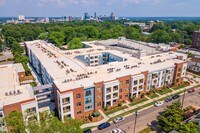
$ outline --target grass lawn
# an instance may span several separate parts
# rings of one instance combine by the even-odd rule
[[[135,101],[129,104],[131,106],[138,105],[136,104],[142,103],[148,100],[147,98],[143,98],[137,101]]]
[[[156,93],[152,92],[151,93],[146,95],[148,97],[152,99],[158,97],[158,95]]]
[[[174,87],[171,89],[177,90],[181,89],[187,86],[185,85],[182,85]]]
[[[149,133],[153,131],[155,131],[150,128],[152,127],[148,127],[139,132],[137,133]]]
[[[161,95],[163,95],[167,93],[171,92],[173,91],[167,88],[163,88],[156,93],[159,93]]]
[[[124,105],[125,106],[118,107],[112,108],[114,109],[110,109],[107,111],[105,111],[105,113],[107,116],[118,111],[128,108],[128,106]]]

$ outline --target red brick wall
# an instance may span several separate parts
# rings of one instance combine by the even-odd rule
[[[103,108],[103,82],[98,82],[100,83],[95,83],[94,97],[94,106],[95,110],[98,110]],[[99,101],[100,103],[101,101],[101,106],[98,107],[97,105]],[[98,97],[99,94],[101,97],[100,99],[96,98]],[[98,92],[97,88],[100,88],[100,92]]]
[[[123,97],[119,100],[121,101],[126,100],[124,101],[129,100],[130,90],[130,84],[131,80],[130,82],[131,78],[131,76],[130,75],[128,76],[118,78],[116,79],[120,81],[118,82],[122,82],[122,84],[123,85],[119,86],[119,90],[120,90],[121,88],[122,92],[119,91],[119,97],[120,96],[121,96]],[[126,84],[126,80],[130,81],[129,82],[128,84]],[[128,97],[125,97],[126,94],[128,94]],[[129,90],[126,89],[127,87],[128,89]]]
[[[80,88],[74,89],[72,90],[73,94],[74,106],[74,117],[78,119],[85,115],[84,110],[84,88],[82,87]],[[77,94],[81,94],[81,98],[77,99],[76,100],[76,96]],[[77,102],[81,102],[81,106],[77,106]],[[78,111],[81,110],[81,114],[77,114],[77,110]]]

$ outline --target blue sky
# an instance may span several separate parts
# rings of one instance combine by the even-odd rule
[[[14,17],[19,15],[32,16],[41,16],[45,17],[56,16],[83,16],[83,12],[87,12],[93,15],[93,12],[97,12],[97,15],[102,14],[108,15],[112,12],[118,16],[128,16],[132,17],[137,16],[141,17],[148,16],[200,16],[200,0],[0,0],[0,17],[10,16]]]

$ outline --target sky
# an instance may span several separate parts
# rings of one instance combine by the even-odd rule
[[[17,17],[18,15],[22,15],[34,17],[55,17],[66,16],[83,17],[84,12],[88,12],[92,17],[95,11],[98,15],[110,15],[111,12],[114,12],[114,15],[118,16],[131,17],[174,17],[172,16],[179,17],[200,17],[200,0],[0,0],[0,17]]]

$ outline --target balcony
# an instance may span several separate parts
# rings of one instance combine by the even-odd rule
[[[118,90],[118,86],[114,86],[113,89],[113,91],[117,91]]]
[[[106,91],[106,93],[110,93],[111,92],[111,88],[107,88]]]
[[[142,84],[144,82],[143,79],[140,79],[139,82],[139,84]]]
[[[63,112],[65,113],[70,112],[70,106],[63,108]]]
[[[70,103],[70,98],[66,98],[62,99],[63,106],[64,105],[66,105]]]
[[[158,74],[152,74],[152,79],[158,78]]]
[[[109,94],[107,97],[106,95],[106,100],[110,100],[111,98],[111,96]]]
[[[118,97],[118,93],[114,93],[116,94],[113,94],[113,98],[117,98]]]

